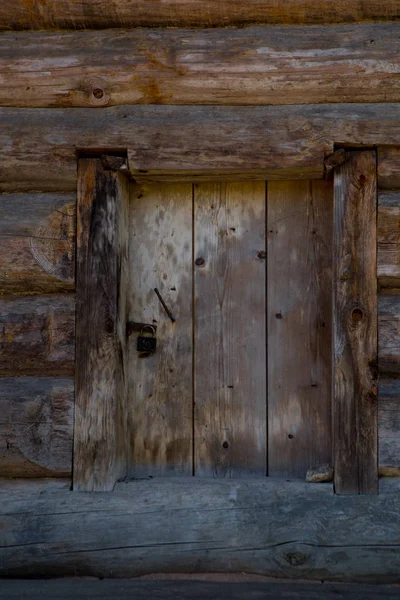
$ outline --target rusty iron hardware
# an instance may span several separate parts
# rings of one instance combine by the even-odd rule
[[[173,324],[176,320],[173,316],[171,312],[167,306],[160,293],[158,289],[156,288],[154,288],[154,290],[162,305],[166,313],[170,319]]]
[[[140,322],[128,321],[126,325],[126,333],[129,337],[132,333],[136,332],[140,333],[144,328],[149,327],[153,328],[154,332],[155,335],[157,331],[157,326],[152,324],[142,323]]]

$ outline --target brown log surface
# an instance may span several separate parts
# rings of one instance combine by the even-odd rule
[[[8,378],[0,378],[0,477],[69,477],[72,469],[72,448],[74,389],[73,380],[64,378],[30,377],[12,377]]]
[[[56,4],[54,0],[3,0],[0,16],[0,29],[73,29],[148,26],[173,27],[181,26],[202,27],[220,27],[230,25],[244,25],[253,23],[284,24],[306,24],[348,23],[373,20],[396,20],[400,18],[400,9],[397,0],[337,0],[333,2],[329,0],[253,0],[176,0],[107,0],[57,0]]]
[[[63,295],[51,294],[53,295],[17,297],[13,296],[4,296],[0,298],[0,326],[2,334],[0,341],[0,375],[35,375],[70,376],[74,374],[75,362],[75,333],[74,329],[75,311],[75,298],[73,294]]]
[[[126,308],[128,297],[127,285],[129,202],[129,183],[127,177],[116,171],[105,171],[99,158],[81,158],[78,164],[77,221],[77,289],[75,405],[73,488],[80,491],[107,491],[112,489],[117,479],[126,475],[127,447],[127,425],[126,386],[127,382],[126,361]]]
[[[400,192],[393,192],[389,194],[379,194],[378,199],[377,235],[378,277],[379,286],[386,288],[400,287]]]
[[[74,286],[75,228],[76,211],[75,207],[76,199],[74,194],[56,194],[0,194],[0,293],[41,293],[72,290]]]
[[[298,27],[280,26],[198,30],[178,29],[146,29],[75,32],[4,32],[0,37],[0,106],[19,107],[98,107],[135,104],[206,105],[268,105],[325,103],[396,102],[400,101],[400,23],[374,23],[357,25]]]
[[[334,171],[334,198],[333,279],[334,289],[333,322],[334,342],[333,433],[335,492],[343,494],[376,493],[378,485],[377,454],[377,359],[378,355],[377,340],[376,194],[376,153],[372,151],[354,151],[349,153],[349,159]]]

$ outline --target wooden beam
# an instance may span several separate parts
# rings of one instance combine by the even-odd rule
[[[104,170],[100,159],[79,159],[78,168],[77,222],[77,286],[76,357],[76,374],[75,378],[76,400],[75,414],[73,486],[75,490],[106,491],[112,489],[116,480],[126,473],[126,430],[126,324],[129,198],[129,181],[121,172]]]
[[[0,379],[0,477],[70,477],[72,469],[72,451],[74,396],[74,384],[73,379],[51,377],[10,377]]]
[[[377,242],[378,260],[378,282],[381,287],[388,288],[400,287],[400,192],[379,193],[378,200]]]
[[[306,24],[353,23],[358,21],[395,20],[400,19],[400,9],[396,0],[338,0],[334,3],[329,0],[287,0],[283,3],[279,0],[249,0],[245,3],[239,0],[170,0],[163,2],[155,0],[82,0],[78,2],[72,0],[47,0],[3,0],[0,22],[0,29],[74,29],[148,26],[171,27],[185,26],[196,27],[221,27],[231,25],[245,25],[262,22],[275,25],[280,24]]]
[[[41,376],[50,374],[54,376],[73,376],[75,367],[75,333],[74,329],[75,313],[75,296],[71,294],[65,295],[52,294],[44,296],[2,296],[0,300],[0,325],[2,332],[0,343],[0,376],[26,376],[30,375]]]
[[[25,293],[29,294],[59,292],[73,290],[75,286],[75,250],[76,194],[0,194],[0,293]]]
[[[5,79],[0,88],[0,106],[21,107],[98,107],[132,104],[244,105],[396,102],[400,101],[400,52],[399,23],[373,23],[357,25],[298,27],[284,26],[197,30],[179,29],[146,29],[76,32],[4,32],[0,37],[0,71]]]
[[[396,146],[386,146],[382,147],[378,147],[378,185],[380,190],[392,190],[400,187],[400,147]]]
[[[133,577],[149,573],[238,572],[257,573],[270,576],[303,579],[397,583],[400,566],[400,553],[398,549],[398,533],[400,526],[400,497],[398,481],[385,479],[381,484],[381,495],[368,497],[348,496],[339,498],[332,494],[332,485],[272,479],[243,481],[187,478],[183,480],[159,479],[118,484],[113,494],[69,493],[64,490],[41,494],[21,489],[20,483],[14,493],[9,488],[0,505],[0,515],[2,526],[0,554],[0,576],[5,577],[47,577],[56,576]]]
[[[196,180],[196,176],[224,179],[234,176],[244,179],[316,179],[324,177],[324,156],[333,153],[334,144],[364,146],[388,144],[400,144],[400,103],[382,104],[342,104],[254,107],[146,106],[127,106],[106,108],[93,114],[93,110],[85,108],[57,109],[0,109],[0,191],[46,190],[59,191],[76,191],[76,153],[80,148],[91,152],[107,149],[117,151],[128,148],[130,170],[137,181],[162,180]]]
[[[349,159],[334,171],[334,217],[333,274],[334,294],[333,317],[334,378],[333,395],[333,446],[335,477],[335,491],[341,494],[376,493],[378,482],[377,459],[377,313],[376,218],[376,153],[372,151],[349,151]]]
[[[400,377],[400,295],[399,290],[386,290],[379,295],[379,369],[380,373],[387,377]]]
[[[379,433],[379,458],[380,474],[391,476],[400,476],[400,440],[399,436],[400,424],[400,380],[392,379],[382,379],[379,383],[378,421]]]

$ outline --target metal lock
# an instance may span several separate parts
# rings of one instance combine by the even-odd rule
[[[144,325],[141,330],[139,335],[137,339],[137,352],[154,353],[156,350],[157,340],[155,336],[155,328],[150,325]],[[143,335],[147,329],[150,333],[151,337]]]

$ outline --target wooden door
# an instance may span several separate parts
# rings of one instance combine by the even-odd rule
[[[137,332],[129,340],[128,371],[128,424],[129,438],[128,475],[135,477],[170,475],[190,475],[216,477],[263,477],[269,474],[283,476],[304,476],[308,467],[331,459],[330,409],[331,363],[331,282],[332,184],[324,182],[255,182],[152,184],[132,185],[130,208],[130,241],[128,310],[130,320],[157,326],[157,353],[143,358],[136,350]],[[175,319],[170,319],[154,289],[158,290]]]

